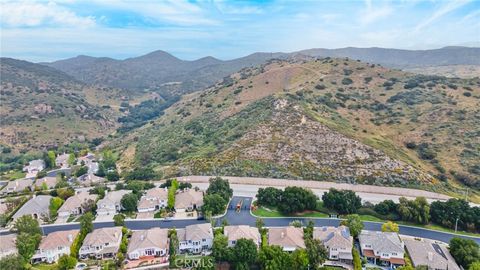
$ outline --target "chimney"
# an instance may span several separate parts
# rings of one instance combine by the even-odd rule
[[[68,234],[68,236],[67,237],[69,242],[73,242],[73,238],[72,234]]]
[[[116,231],[114,234],[115,239],[116,238],[118,238],[118,233]]]
[[[144,234],[141,234],[140,239],[142,242],[144,239]]]
[[[433,260],[433,253],[432,252],[428,252],[428,259],[431,263]]]
[[[282,230],[281,235],[282,240],[285,236],[285,234]]]

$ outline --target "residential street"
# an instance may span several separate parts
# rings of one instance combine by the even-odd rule
[[[241,197],[235,196],[231,201],[227,213],[216,220],[219,225],[223,219],[227,219],[229,225],[246,225],[255,226],[256,217],[252,216],[249,209],[252,201],[252,197]],[[127,220],[126,225],[129,229],[138,230],[146,229],[154,227],[169,228],[182,228],[188,225],[207,222],[203,220],[171,220],[167,221],[160,219],[151,219],[149,220]],[[454,234],[414,227],[399,225],[400,229],[400,234],[432,239],[448,243],[450,239],[455,236]],[[287,226],[292,220],[301,220],[306,221],[312,218],[263,218],[266,227]],[[68,224],[62,224],[45,225],[41,227],[45,235],[46,234],[56,231],[79,228],[79,223],[70,223]],[[339,226],[340,219],[322,218],[314,218],[315,226]],[[364,222],[365,229],[377,231],[381,231],[381,223],[369,222]],[[100,228],[113,226],[113,222],[94,222],[94,228]],[[238,213],[234,208],[241,199],[245,201],[242,208]],[[468,238],[480,243],[480,237],[474,237],[459,235],[459,237]]]

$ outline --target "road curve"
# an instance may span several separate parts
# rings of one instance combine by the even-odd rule
[[[250,206],[252,201],[252,197],[242,197],[234,196],[229,205],[226,214],[217,218],[217,225],[220,225],[225,218],[229,225],[244,225],[255,226],[256,218],[250,214]],[[127,227],[132,230],[141,230],[155,227],[168,228],[182,228],[189,225],[204,223],[207,221],[194,219],[182,220],[172,220],[166,221],[162,219],[147,219],[145,220],[126,220],[125,222]],[[399,225],[400,230],[400,234],[416,237],[427,238],[448,243],[452,237],[460,237],[473,240],[480,244],[480,237],[469,236],[454,234],[446,232],[437,231],[411,226]],[[294,220],[301,220],[305,225],[308,220],[313,220],[316,226],[338,226],[341,220],[330,218],[263,218],[266,227],[274,227],[287,226]],[[79,223],[69,223],[67,224],[54,224],[41,226],[43,233],[48,234],[57,231],[75,229],[79,229]],[[364,222],[365,230],[381,231],[381,223],[373,222]],[[110,227],[114,226],[113,221],[106,221],[102,222],[94,222],[94,228]],[[241,211],[236,211],[235,207],[240,200],[244,201]]]

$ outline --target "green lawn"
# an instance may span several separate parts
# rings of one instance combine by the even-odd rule
[[[45,264],[41,263],[43,264],[34,264],[32,267],[32,269],[45,270],[51,270],[56,269],[56,264]]]
[[[383,220],[371,215],[359,215],[361,220],[364,221],[382,222],[384,222],[384,220]]]
[[[324,213],[318,212],[316,211],[290,215],[285,215],[278,211],[277,209],[273,208],[260,207],[253,211],[252,212],[253,214],[260,217],[323,217],[328,217],[328,215]]]

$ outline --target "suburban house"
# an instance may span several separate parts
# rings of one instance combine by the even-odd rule
[[[179,242],[179,246],[180,252],[187,252],[196,254],[212,249],[213,240],[214,236],[212,227],[210,223],[204,223],[202,224],[198,224],[186,226],[185,229],[181,229],[177,230],[177,237]]]
[[[167,206],[168,195],[168,191],[167,188],[153,188],[148,190],[147,190],[144,196],[142,196],[138,205],[138,212],[142,213],[143,212],[153,212]]]
[[[298,228],[291,226],[286,227],[272,228],[268,228],[268,245],[276,245],[281,247],[285,251],[291,252],[297,249],[302,249],[306,248],[304,240],[304,233],[302,228]]]
[[[132,260],[141,259],[145,257],[163,257],[161,261],[163,263],[168,261],[169,247],[168,229],[162,229],[157,227],[148,230],[134,231],[131,236],[127,251],[128,258]]]
[[[44,262],[49,263],[56,263],[62,255],[70,255],[70,248],[74,240],[77,236],[80,230],[69,230],[67,231],[59,231],[51,233],[44,237],[41,241],[39,247],[36,252],[31,259],[33,264],[34,263]]]
[[[34,183],[34,179],[18,179],[20,180],[9,181],[6,186],[1,190],[2,194],[21,193],[19,192],[30,191]]]
[[[349,228],[345,226],[334,227],[332,226],[318,227],[314,229],[313,234],[313,239],[319,239],[324,245],[328,251],[328,256],[329,260],[338,260],[342,262],[350,264],[353,260],[352,252],[353,244],[353,238],[350,234]]]
[[[34,185],[36,189],[54,189],[57,183],[58,182],[56,177],[43,177],[45,178],[36,179]]]
[[[120,190],[116,191],[106,192],[105,197],[97,202],[97,215],[100,216],[113,216],[123,209],[121,205],[121,200],[123,196],[132,192],[131,190]]]
[[[94,194],[90,194],[86,191],[82,191],[84,192],[79,192],[77,193],[73,196],[68,198],[60,208],[59,208],[58,212],[58,216],[61,217],[68,217],[71,215],[75,216],[83,214],[85,211],[84,207],[85,205],[90,203],[95,204],[95,203],[97,199],[98,195]]]
[[[261,243],[261,236],[259,231],[258,228],[252,227],[245,225],[239,225],[237,226],[225,226],[224,229],[224,235],[227,237],[228,241],[228,247],[232,247],[235,246],[237,241],[242,238],[251,240],[259,247]]]
[[[88,154],[84,156],[77,159],[77,164],[80,165],[84,164],[84,165],[88,167],[88,174],[94,174],[98,172],[99,166],[98,162],[96,162],[96,159],[94,154],[92,153],[86,153]]]
[[[431,240],[423,239],[404,239],[405,246],[410,256],[412,263],[415,268],[422,266],[426,266],[428,269],[443,270],[460,270],[460,267],[456,263],[454,259],[451,255],[446,245],[437,243]]]
[[[64,154],[58,155],[56,158],[55,162],[57,167],[59,167],[63,169],[69,168],[68,160],[70,155],[65,153]]]
[[[43,217],[49,217],[49,211],[50,201],[52,198],[52,196],[46,195],[39,195],[35,196],[25,203],[12,217],[14,221],[23,216],[27,215],[31,216],[39,221],[39,223],[43,223]]]
[[[121,243],[122,237],[122,227],[110,227],[106,228],[96,229],[90,233],[86,236],[80,249],[79,254],[80,259],[85,259],[91,257],[98,259],[111,258],[115,257],[119,249]]]
[[[44,160],[40,159],[36,159],[38,160],[33,160],[28,163],[28,165],[24,166],[23,171],[27,173],[27,176],[25,177],[31,178],[29,177],[34,177],[36,176],[38,172],[43,171],[46,167]]]
[[[78,182],[85,186],[91,186],[96,184],[101,183],[106,181],[105,178],[97,176],[92,173],[87,173],[77,178]]]
[[[16,241],[16,235],[14,234],[9,234],[5,235],[0,235],[0,259],[10,255],[15,255],[19,252],[17,252],[16,244],[15,239]]]
[[[203,205],[203,193],[202,191],[198,191],[194,189],[185,189],[183,190],[178,192],[175,196],[175,208],[176,212],[185,212],[192,211],[198,209],[200,209]]]
[[[405,264],[404,257],[404,244],[399,237],[397,233],[393,232],[382,232],[362,230],[359,236],[360,246],[362,254],[366,257],[368,261],[375,264],[379,264],[385,266],[390,266],[394,268]]]

